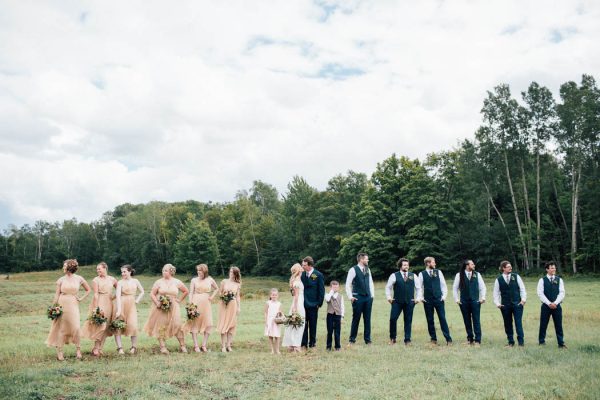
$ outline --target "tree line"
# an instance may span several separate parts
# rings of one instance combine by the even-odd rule
[[[0,234],[0,270],[7,272],[55,268],[66,258],[76,258],[83,264],[105,260],[111,265],[133,264],[138,270],[156,272],[167,262],[172,262],[181,270],[191,274],[195,265],[202,262],[209,264],[213,273],[224,273],[230,265],[238,265],[245,274],[269,276],[286,275],[291,264],[310,254],[317,262],[317,268],[330,277],[340,277],[353,262],[358,251],[369,252],[372,273],[378,279],[395,270],[395,261],[402,255],[420,264],[425,256],[435,256],[442,269],[455,270],[462,258],[473,258],[480,269],[496,268],[500,260],[507,259],[521,271],[536,271],[545,260],[556,260],[564,272],[596,272],[600,261],[600,181],[599,176],[600,92],[592,75],[583,75],[579,83],[569,81],[560,86],[558,102],[549,89],[533,82],[519,95],[512,94],[509,86],[503,83],[488,91],[481,110],[482,120],[473,140],[464,140],[454,149],[428,155],[425,160],[411,159],[394,154],[379,163],[371,176],[351,171],[331,178],[325,190],[317,190],[301,177],[294,177],[282,195],[269,183],[255,181],[250,189],[239,191],[233,201],[221,203],[190,201],[170,203],[154,201],[146,204],[121,204],[90,224],[73,219],[60,222],[37,221],[32,225],[10,226]]]

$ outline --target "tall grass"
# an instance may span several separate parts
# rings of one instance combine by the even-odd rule
[[[169,340],[170,356],[159,355],[156,341],[141,334],[138,355],[117,356],[114,341],[108,340],[102,358],[96,359],[88,355],[93,343],[83,340],[84,360],[76,362],[72,345],[65,348],[66,362],[55,361],[55,350],[43,345],[51,322],[45,317],[45,308],[52,300],[55,280],[61,275],[58,271],[12,274],[9,280],[0,280],[0,398],[63,399],[106,398],[150,399],[181,398],[249,399],[259,398],[410,399],[432,398],[447,399],[592,399],[600,397],[600,346],[598,342],[600,282],[589,280],[566,280],[567,297],[563,307],[567,351],[557,350],[552,322],[549,327],[546,347],[536,346],[540,304],[535,295],[536,279],[525,278],[529,296],[524,316],[526,348],[506,349],[501,314],[493,305],[491,296],[492,280],[487,279],[488,301],[482,309],[483,344],[479,349],[464,346],[465,334],[459,310],[450,300],[446,305],[447,317],[455,346],[430,346],[422,305],[416,306],[413,327],[413,347],[388,346],[389,306],[384,298],[383,283],[377,283],[373,315],[373,344],[368,347],[360,343],[349,349],[331,353],[325,351],[325,310],[320,311],[317,349],[308,353],[271,356],[263,331],[263,309],[269,288],[278,286],[286,312],[291,302],[286,281],[244,278],[242,308],[233,353],[221,354],[218,334],[211,335],[208,354],[178,354],[176,340]],[[147,318],[150,301],[147,295],[139,306],[141,327]],[[346,343],[350,327],[351,307],[347,301],[348,314],[342,328],[342,338]],[[142,284],[148,292],[156,277],[140,276]],[[85,267],[80,272],[88,281],[94,277],[93,268]],[[90,297],[81,306],[82,322],[86,315]],[[129,346],[128,338],[123,338],[125,349]],[[400,318],[399,333],[403,330]],[[185,281],[191,277],[178,277]]]

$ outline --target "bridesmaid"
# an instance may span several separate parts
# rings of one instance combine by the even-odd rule
[[[197,305],[200,315],[196,319],[187,321],[184,327],[185,332],[191,332],[194,344],[194,352],[207,352],[207,341],[213,327],[212,312],[211,303],[216,295],[219,288],[213,278],[209,276],[207,264],[201,264],[196,267],[198,277],[191,279],[190,290],[191,295],[190,302]],[[198,346],[198,332],[203,336],[202,347]]]
[[[76,347],[76,356],[78,360],[82,358],[80,347],[80,319],[79,302],[86,298],[91,291],[90,287],[83,277],[76,274],[78,267],[77,259],[68,259],[63,264],[63,271],[65,275],[57,280],[56,285],[56,290],[53,302],[61,305],[63,309],[62,315],[53,321],[46,343],[50,347],[56,347],[57,351],[57,359],[64,362],[64,357],[62,349],[65,344],[73,343]],[[82,285],[86,292],[82,297],[78,297],[79,290]]]
[[[223,294],[228,291],[231,291],[235,293],[235,298],[226,305],[223,301],[220,302],[219,309],[219,318],[217,328],[221,335],[222,352],[231,352],[233,348],[231,348],[233,337],[235,334],[237,322],[237,318],[240,312],[240,300],[241,274],[238,267],[232,266],[229,271],[229,279],[222,280],[220,287],[220,294]]]
[[[169,353],[165,345],[165,339],[175,336],[179,342],[181,352],[187,353],[184,338],[180,313],[180,304],[185,298],[189,292],[185,285],[179,280],[174,277],[177,268],[171,264],[165,264],[162,270],[162,278],[156,281],[153,286],[151,292],[151,299],[156,307],[151,307],[148,319],[144,327],[144,331],[150,336],[158,339],[161,353],[165,354]],[[167,311],[160,310],[159,295],[170,297],[171,303],[171,308]],[[179,299],[178,296],[179,291],[183,293]]]
[[[122,319],[126,324],[125,330],[115,332],[115,341],[117,346],[118,354],[124,354],[122,347],[121,336],[131,336],[131,347],[129,353],[134,355],[137,351],[137,345],[138,323],[137,309],[136,305],[140,302],[144,294],[144,290],[138,279],[132,278],[135,272],[131,265],[125,265],[121,267],[121,273],[122,279],[117,283],[116,296],[116,308],[115,319]],[[139,291],[139,295],[135,299],[136,291]]]
[[[108,275],[107,271],[108,267],[105,262],[101,262],[96,266],[97,276],[93,279],[92,286],[94,293],[93,299],[89,308],[89,315],[98,307],[103,311],[108,321],[101,325],[97,325],[87,319],[84,324],[81,332],[83,337],[94,341],[94,347],[91,352],[95,357],[101,354],[106,338],[110,334],[109,329],[110,322],[112,321],[113,306],[112,299],[112,290],[117,284],[117,280],[113,277]]]

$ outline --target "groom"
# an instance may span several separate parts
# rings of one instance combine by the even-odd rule
[[[316,331],[318,315],[318,309],[323,305],[325,291],[324,282],[324,278],[322,274],[314,268],[314,260],[309,255],[303,259],[302,264],[304,271],[302,274],[301,280],[304,286],[304,304],[306,319],[304,331],[301,346],[311,348],[316,346]]]

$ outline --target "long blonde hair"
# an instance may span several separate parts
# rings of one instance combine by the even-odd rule
[[[302,266],[298,263],[296,263],[290,268],[291,274],[291,278],[290,276],[289,285],[291,289],[293,286],[294,281],[300,276],[303,270]]]

